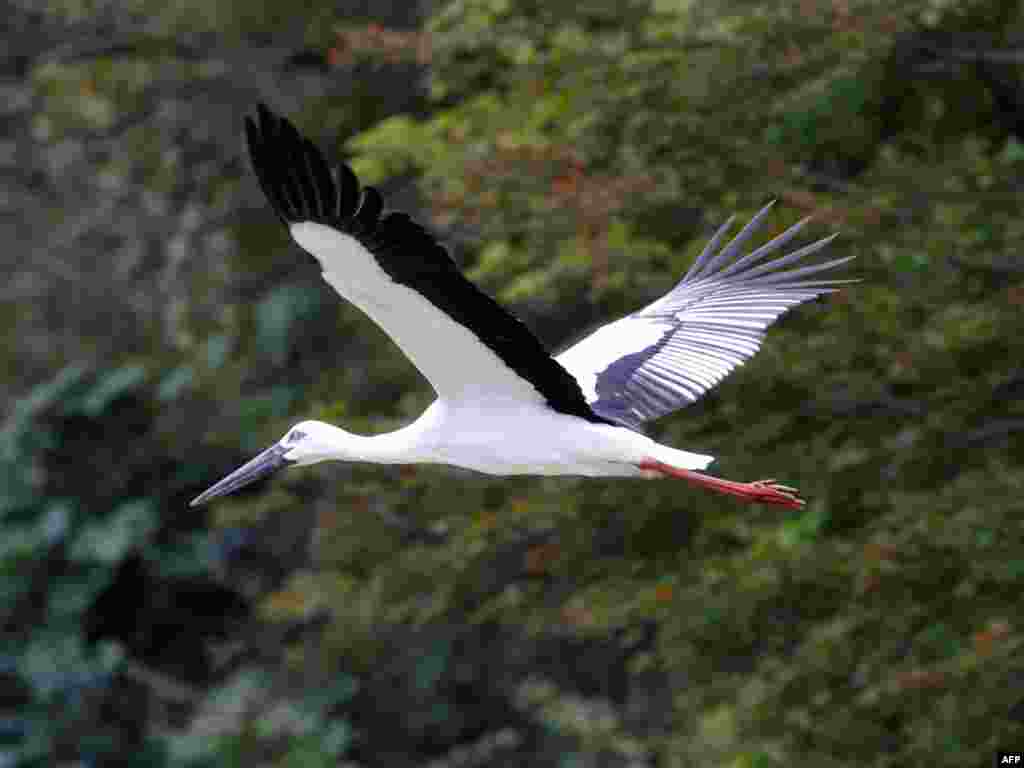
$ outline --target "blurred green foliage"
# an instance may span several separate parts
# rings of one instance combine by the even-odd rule
[[[3,477],[0,516],[3,531],[0,564],[2,574],[5,635],[2,653],[5,668],[28,686],[19,713],[5,724],[9,745],[20,747],[20,759],[25,765],[48,761],[58,729],[81,717],[90,700],[83,693],[108,684],[124,656],[117,646],[107,643],[88,649],[80,625],[85,612],[111,580],[115,566],[129,549],[145,541],[155,523],[152,499],[125,499],[103,516],[96,517],[76,498],[45,493],[42,453],[68,437],[48,427],[40,417],[56,410],[65,422],[79,416],[95,419],[117,399],[134,390],[145,373],[140,366],[126,366],[95,377],[79,366],[70,366],[15,404],[3,428],[0,468]],[[66,565],[40,584],[48,556],[57,549],[66,553]],[[14,623],[26,614],[33,617],[32,625]]]
[[[577,584],[572,600],[599,626],[655,615],[663,628],[659,657],[689,682],[676,694],[675,730],[660,743],[668,765],[891,765],[922,760],[939,765],[980,764],[1020,727],[1008,714],[1021,694],[1010,689],[1024,667],[1013,589],[1022,559],[1019,442],[985,438],[986,420],[1019,422],[1020,400],[992,398],[995,386],[1013,381],[1023,358],[1017,275],[985,277],[987,261],[1014,251],[1024,230],[1017,182],[1021,169],[1012,123],[992,124],[992,97],[967,66],[942,61],[941,45],[956,46],[957,32],[996,42],[1020,29],[1021,13],[996,4],[799,4],[779,3],[768,13],[733,4],[638,3],[634,13],[613,14],[603,2],[564,5],[481,2],[448,3],[431,19],[435,64],[432,93],[445,107],[423,121],[396,115],[352,140],[358,169],[373,179],[418,167],[438,218],[470,219],[487,241],[472,274],[507,300],[585,296],[612,317],[671,287],[714,225],[735,209],[748,215],[768,198],[781,197],[768,237],[810,211],[843,230],[832,254],[857,254],[860,283],[817,312],[804,310],[771,331],[763,353],[700,405],[656,428],[662,440],[719,454],[718,473],[784,476],[812,498],[806,510],[781,519],[658,488],[590,483],[561,491],[551,521],[579,545],[565,548],[554,568]],[[594,522],[628,508],[629,530],[621,559],[593,561]],[[541,483],[508,494],[499,529],[515,526],[514,498],[539,525],[548,496]],[[526,622],[559,620],[529,597],[515,607]],[[910,60],[916,37],[939,47],[938,59]],[[379,572],[384,585],[399,580],[404,567],[391,561]],[[698,230],[671,207],[701,210]],[[689,542],[675,521],[701,517]]]
[[[693,408],[652,427],[659,441],[717,455],[716,475],[780,477],[810,498],[804,511],[785,515],[700,495],[670,483],[487,478],[440,468],[325,467],[314,549],[318,566],[267,597],[262,615],[282,622],[327,605],[333,622],[319,654],[303,654],[299,666],[342,658],[364,673],[383,666],[381,628],[462,614],[540,632],[554,625],[586,637],[651,618],[660,626],[657,649],[636,659],[634,672],[659,668],[674,685],[668,726],[643,734],[644,745],[670,766],[981,766],[998,746],[1019,742],[1024,661],[1020,607],[1024,576],[1020,378],[1024,347],[1020,266],[1022,144],[979,62],[954,56],[978,40],[990,51],[1021,35],[1020,4],[994,2],[695,3],[658,0],[558,3],[455,0],[439,5],[430,21],[430,114],[380,117],[372,87],[363,83],[348,103],[311,103],[296,121],[323,141],[347,134],[356,169],[370,183],[416,169],[436,226],[468,225],[478,237],[467,270],[492,293],[536,314],[553,336],[581,333],[571,309],[598,321],[630,311],[673,286],[716,225],[735,211],[744,220],[769,199],[779,198],[765,240],[810,212],[819,215],[816,234],[841,229],[830,255],[855,255],[860,284],[780,322],[754,360]],[[2,747],[17,746],[24,764],[41,764],[63,727],[83,716],[81,691],[104,684],[126,662],[116,644],[86,648],[77,622],[126,554],[135,549],[176,574],[201,571],[208,548],[151,541],[167,499],[211,470],[186,463],[167,487],[86,507],[68,490],[50,493],[40,457],[77,436],[46,428],[40,414],[118,421],[118,399],[141,396],[153,414],[184,410],[199,396],[221,404],[158,436],[175,454],[202,441],[255,452],[300,417],[343,419],[348,428],[380,432],[412,419],[431,396],[395,348],[351,309],[336,310],[328,288],[288,279],[227,307],[215,321],[185,321],[196,343],[173,356],[155,345],[150,360],[116,360],[94,375],[72,364],[12,407],[0,442],[0,602],[32,620],[6,635],[0,671],[24,681],[25,705],[0,725]],[[242,718],[212,739],[199,730],[152,742],[145,764],[249,764],[269,734],[289,733],[281,765],[326,765],[349,748],[352,725],[304,699],[277,720]],[[148,75],[108,60],[90,72],[99,93],[78,94],[81,73],[50,65],[34,73],[48,132],[107,125]],[[550,686],[537,708],[554,731],[572,722],[583,753],[565,753],[563,765],[586,764],[600,746],[627,756],[633,746],[619,728],[572,717],[571,697]],[[554,530],[558,543],[528,560],[545,578],[489,588],[494,557],[525,531]],[[268,225],[239,230],[237,271],[260,282],[284,256]],[[226,501],[218,514],[237,522],[312,506],[285,479],[268,498]],[[411,542],[380,520],[384,512],[445,531],[443,543]],[[410,684],[432,685],[452,661],[442,648],[414,668]],[[38,562],[59,546],[71,570],[38,586]],[[209,697],[235,703],[263,685],[233,679]],[[308,21],[308,43],[330,50],[332,25]],[[182,13],[167,26],[216,24],[233,2],[208,18]],[[91,482],[117,470],[117,453],[89,467]],[[250,10],[231,23],[270,24]],[[215,290],[219,277],[208,277],[195,295]],[[355,35],[364,27],[353,20],[335,20]],[[319,5],[308,19],[332,19]]]

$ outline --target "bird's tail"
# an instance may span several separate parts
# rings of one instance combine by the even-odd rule
[[[679,469],[692,470],[703,470],[715,460],[713,456],[692,453],[662,445],[656,444],[650,452],[650,457],[656,461]]]

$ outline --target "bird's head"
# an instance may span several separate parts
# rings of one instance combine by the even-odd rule
[[[227,494],[286,467],[310,465],[338,456],[336,448],[332,449],[332,437],[336,437],[339,429],[319,421],[305,421],[292,426],[280,440],[222,479],[191,501],[189,506],[197,506],[213,498]]]

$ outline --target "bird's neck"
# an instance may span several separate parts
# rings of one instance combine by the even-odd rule
[[[338,428],[335,440],[338,449],[336,458],[346,461],[392,464],[418,463],[426,460],[417,438],[417,431],[412,428],[416,425],[412,424],[395,431],[374,435],[358,435]]]

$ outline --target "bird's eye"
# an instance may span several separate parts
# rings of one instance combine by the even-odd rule
[[[293,443],[297,442],[306,436],[305,433],[298,430],[294,430],[286,437],[286,442]]]

